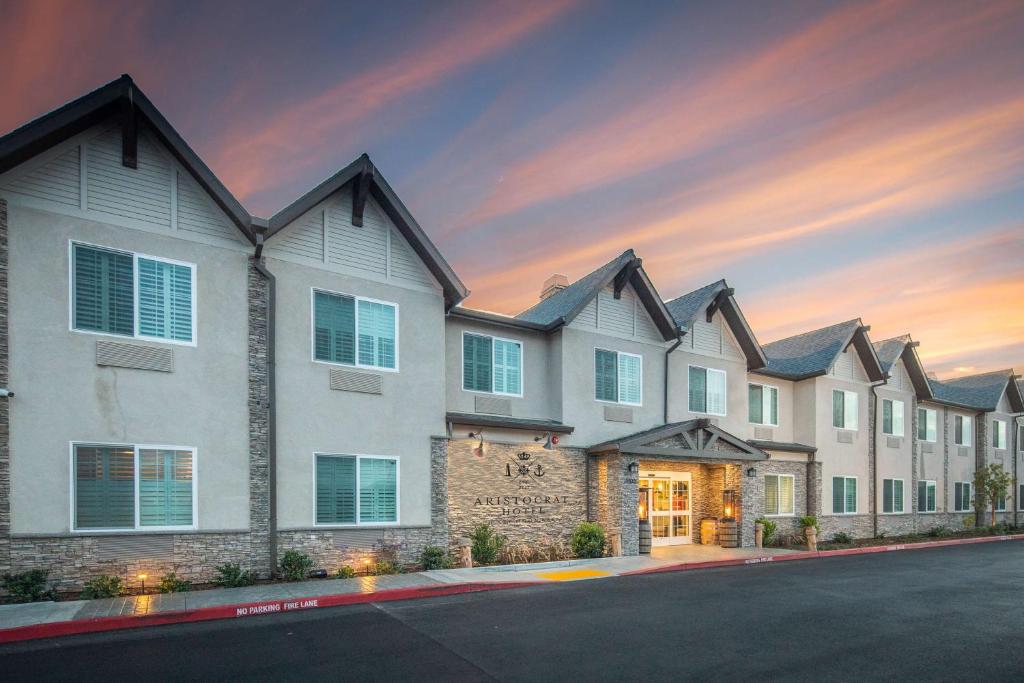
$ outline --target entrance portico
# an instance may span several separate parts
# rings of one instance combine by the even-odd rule
[[[644,506],[652,527],[652,544],[655,548],[700,543],[715,543],[718,539],[701,537],[701,520],[733,517],[742,524],[746,499],[756,494],[756,487],[745,485],[747,481],[756,481],[757,464],[768,459],[768,454],[721,429],[707,419],[696,419],[664,426],[593,446],[589,450],[592,471],[591,492],[598,495],[591,513],[605,528],[622,533],[624,555],[638,552],[635,542],[640,509]],[[753,546],[752,533],[740,533],[740,545]],[[727,511],[724,500],[726,491],[732,491],[733,509]],[[750,500],[749,509],[758,508]]]

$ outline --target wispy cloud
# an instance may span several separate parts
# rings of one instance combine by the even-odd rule
[[[418,93],[463,70],[511,46],[564,14],[575,5],[576,0],[540,1],[474,5],[454,23],[445,22],[417,35],[405,36],[380,50],[383,55],[398,53],[385,58],[370,68],[325,86],[321,94],[274,112],[270,116],[250,122],[240,121],[219,145],[213,156],[213,163],[235,192],[243,197],[250,197],[312,165],[322,164],[326,161],[318,151],[332,149],[331,140],[350,138],[351,127],[407,96]]]

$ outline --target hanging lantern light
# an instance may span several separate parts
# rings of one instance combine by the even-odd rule
[[[729,519],[734,518],[736,509],[735,504],[735,491],[731,489],[727,489],[723,491],[723,517]]]

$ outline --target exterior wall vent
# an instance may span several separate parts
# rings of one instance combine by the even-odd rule
[[[836,433],[837,442],[841,443],[850,444],[854,443],[854,432],[847,430],[838,430]]]
[[[604,408],[604,420],[614,422],[631,423],[634,421],[632,408],[620,406],[614,406],[606,405]]]
[[[474,411],[480,413],[502,415],[510,416],[512,413],[511,400],[506,398],[499,398],[488,396],[478,396],[474,396]]]
[[[330,372],[330,389],[334,390],[382,395],[382,375],[367,373],[355,372],[342,369],[332,368]]]
[[[758,440],[770,441],[774,441],[774,430],[770,428],[764,427],[754,427],[754,438]]]
[[[902,439],[898,437],[888,436],[886,440],[886,444],[888,448],[894,449],[898,449],[902,447]]]
[[[96,365],[165,372],[174,372],[174,356],[171,348],[132,343],[117,342],[104,340],[96,340]]]
[[[97,558],[102,561],[139,560],[159,560],[172,561],[174,552],[174,537],[171,533],[161,535],[137,536],[101,536],[96,539]]]

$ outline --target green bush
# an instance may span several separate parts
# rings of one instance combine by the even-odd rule
[[[449,569],[453,567],[454,563],[448,554],[447,550],[438,546],[426,546],[422,552],[421,561],[424,570]]]
[[[807,515],[800,518],[799,523],[802,530],[811,527],[815,528],[817,534],[820,535],[820,526],[815,515]]]
[[[762,546],[769,546],[775,538],[777,531],[777,525],[774,521],[770,520],[765,517],[760,517],[755,520],[755,524],[759,523],[763,525]]]
[[[124,581],[119,577],[104,574],[87,581],[82,594],[82,598],[87,599],[94,599],[116,597],[125,593],[126,589]]]
[[[344,565],[336,572],[335,578],[341,579],[345,579],[352,578],[356,576],[356,570],[352,567],[348,565]]]
[[[191,582],[178,577],[175,572],[170,572],[161,577],[157,587],[158,593],[172,593],[187,592],[191,590]]]
[[[596,558],[604,556],[605,538],[604,529],[598,524],[590,522],[583,522],[577,526],[573,533],[571,541],[571,548],[574,555],[580,558]]]
[[[44,600],[57,599],[53,590],[46,591],[46,585],[48,570],[36,569],[14,574],[4,573],[1,586],[19,602],[34,602]]]
[[[503,536],[496,533],[490,525],[482,524],[474,529],[470,536],[472,557],[475,563],[484,565],[493,564],[497,562],[503,547],[507,539]]]
[[[401,565],[393,561],[385,559],[381,559],[376,562],[373,569],[373,574],[377,576],[401,574],[403,571]]]
[[[308,578],[308,574],[313,565],[312,559],[307,555],[295,550],[288,550],[284,554],[281,560],[280,565],[281,572],[284,578],[289,581],[300,581]]]
[[[935,538],[948,536],[952,533],[947,527],[943,526],[936,526],[926,531],[926,536]]]
[[[837,544],[850,544],[853,542],[853,538],[848,533],[844,532],[837,532],[831,537],[831,542]]]
[[[252,585],[255,581],[255,577],[253,573],[247,570],[243,571],[239,564],[230,563],[214,567],[218,573],[218,577],[213,581],[214,585],[221,587],[240,587]]]

